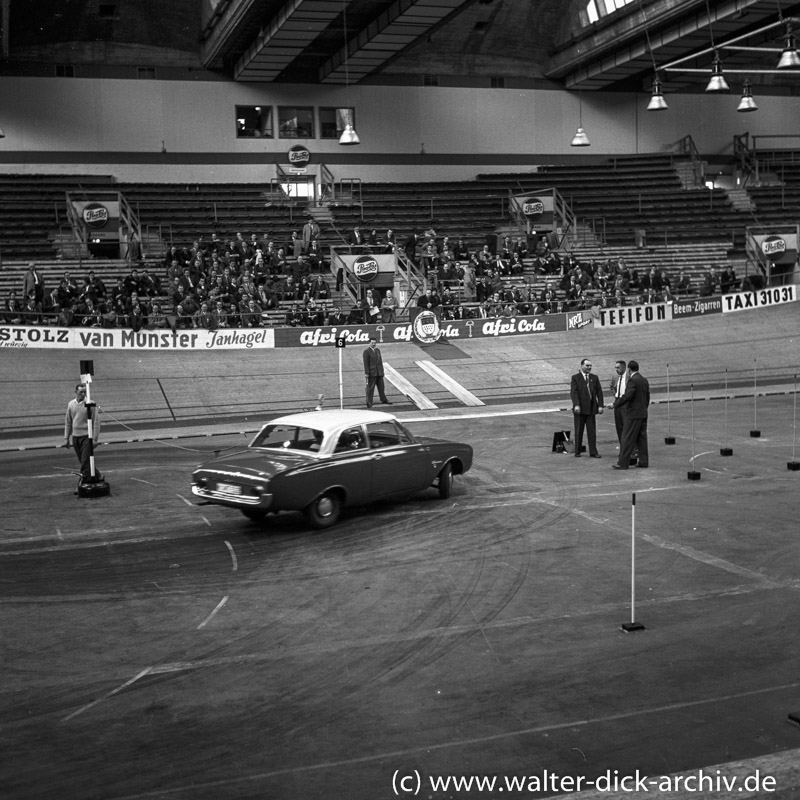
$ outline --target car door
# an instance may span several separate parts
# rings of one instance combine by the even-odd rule
[[[393,420],[371,423],[366,426],[372,462],[372,491],[374,498],[414,492],[426,487],[432,482],[427,477],[429,471],[427,446],[417,443],[407,431]]]
[[[349,505],[367,502],[374,497],[372,490],[372,475],[374,467],[371,453],[365,433],[361,425],[355,425],[343,430],[338,436],[333,454],[318,467],[328,485],[343,485],[347,491]]]

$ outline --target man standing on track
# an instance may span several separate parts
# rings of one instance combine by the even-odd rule
[[[366,378],[366,405],[369,409],[373,404],[374,392],[377,387],[381,403],[390,405],[391,403],[386,397],[385,393],[384,376],[384,370],[380,348],[377,347],[377,339],[373,336],[370,341],[370,345],[364,350],[363,354],[364,370]]]
[[[584,429],[586,430],[590,457],[600,458],[596,443],[596,424],[595,415],[603,413],[603,393],[599,378],[591,373],[593,363],[585,357],[581,362],[580,371],[572,376],[570,393],[573,408],[575,435],[575,457],[581,456]]]
[[[65,441],[64,447],[69,447],[71,437],[73,447],[80,464],[81,482],[91,480],[91,471],[90,458],[92,454],[93,445],[97,443],[100,430],[100,421],[96,406],[93,407],[92,422],[92,439],[89,438],[88,421],[89,410],[86,404],[86,384],[80,383],[75,386],[76,397],[70,401],[66,410],[64,435]]]
[[[638,468],[645,468],[649,466],[647,431],[648,408],[650,400],[649,382],[639,372],[638,361],[632,360],[627,363],[630,374],[624,394],[615,400],[612,407],[616,408],[623,407],[623,429],[618,463],[611,466],[615,469],[628,469],[633,451],[638,451]]]

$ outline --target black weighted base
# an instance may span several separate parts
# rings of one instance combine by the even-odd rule
[[[732,456],[733,452],[732,448],[721,448],[720,451],[720,455],[723,456]]]
[[[787,462],[787,469],[790,471],[796,471],[800,470],[800,462],[794,461],[790,461],[792,462]]]
[[[761,430],[751,430],[749,434],[751,438],[760,438],[761,434]]]
[[[687,478],[690,480],[697,481],[701,479],[701,473],[698,471],[689,471],[687,474]]]
[[[664,442],[667,445],[675,445],[676,441],[675,437],[670,435],[665,437]]]
[[[81,482],[78,487],[77,492],[78,497],[85,498],[93,498],[109,496],[111,494],[110,485],[103,479],[92,481],[90,480]]]
[[[633,622],[629,623],[623,623],[620,629],[627,633],[636,632],[640,631],[645,630],[645,626],[638,622]]]

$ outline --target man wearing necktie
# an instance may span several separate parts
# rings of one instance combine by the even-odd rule
[[[612,379],[611,388],[615,400],[624,395],[630,373],[627,369],[627,363],[623,360],[619,360],[615,362],[616,376]],[[611,404],[609,407],[614,408],[614,418],[618,441],[621,445],[623,426],[623,412],[621,407],[615,407]]]
[[[596,424],[595,415],[603,413],[603,394],[601,385],[597,376],[591,373],[592,367],[591,360],[585,358],[581,360],[580,371],[572,376],[570,393],[574,417],[575,439],[575,457],[580,457],[583,444],[583,434],[585,428],[587,434],[590,457],[600,458],[596,444]]]
[[[366,378],[366,404],[368,409],[372,406],[375,388],[377,387],[381,403],[391,405],[391,402],[386,398],[384,380],[384,368],[380,349],[377,346],[377,341],[375,337],[371,337],[370,344],[363,352],[364,371]]]

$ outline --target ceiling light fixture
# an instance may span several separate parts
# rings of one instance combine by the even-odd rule
[[[649,32],[648,21],[642,5],[642,0],[638,0],[639,9],[644,21],[647,48],[650,54],[653,66],[654,78],[651,90],[651,97],[647,107],[647,111],[656,111],[667,110],[668,106],[663,95],[663,87],[661,79],[659,75],[651,42]]]
[[[737,112],[748,112],[757,111],[758,107],[752,95],[752,89],[749,81],[746,81],[743,87],[743,93],[739,104],[737,108]]]
[[[360,145],[360,140],[354,128],[353,121],[352,106],[350,106],[349,75],[349,69],[348,65],[349,57],[349,45],[347,31],[347,0],[343,0],[343,21],[344,43],[344,59],[347,109],[343,109],[343,116],[345,124],[343,131],[339,139],[339,144],[345,146]]]
[[[584,147],[592,145],[582,125],[582,98],[579,93],[579,125],[574,136],[573,137],[570,144],[573,147]]]

